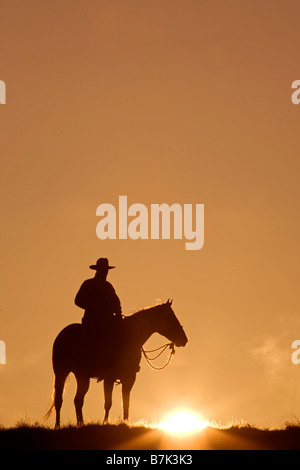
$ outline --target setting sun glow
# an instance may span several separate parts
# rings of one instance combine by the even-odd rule
[[[185,433],[189,433],[202,430],[209,425],[207,421],[203,420],[199,414],[189,410],[178,410],[166,416],[162,421],[159,427],[161,429],[168,432],[178,434]]]

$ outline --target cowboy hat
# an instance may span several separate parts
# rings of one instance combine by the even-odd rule
[[[89,266],[89,268],[97,271],[107,269],[112,269],[116,267],[114,266],[109,266],[109,263],[107,258],[99,258],[96,263],[97,264]]]

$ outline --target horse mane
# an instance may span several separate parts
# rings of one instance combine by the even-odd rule
[[[156,308],[161,307],[165,305],[165,302],[159,301],[158,301],[159,303],[154,304],[156,305],[146,307],[139,309],[135,309],[135,311],[131,314],[127,316],[128,315],[124,315],[125,319],[128,319],[135,318],[141,314],[148,313],[146,312],[151,311]]]

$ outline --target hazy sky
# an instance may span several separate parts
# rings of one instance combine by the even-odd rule
[[[51,354],[53,339],[66,324],[80,321],[83,313],[73,302],[81,282],[94,274],[87,268],[102,255],[118,268],[109,274],[127,315],[160,299],[174,298],[174,309],[190,340],[185,348],[178,350],[170,366],[161,373],[152,371],[144,361],[132,393],[131,419],[159,420],[176,407],[189,407],[222,424],[238,418],[257,425],[279,425],[300,415],[300,366],[291,364],[292,342],[300,337],[299,267],[300,203],[299,174],[299,135],[300,107],[291,103],[291,83],[299,78],[299,1],[258,0],[146,0],[50,0],[0,0],[0,79],[6,83],[6,105],[0,105],[1,193],[0,339],[6,342],[8,364],[0,366],[0,425],[13,425],[19,420],[41,421],[50,401],[53,378]],[[205,204],[205,244],[201,251],[185,251],[183,240],[99,240],[96,235],[96,207],[103,203],[117,204],[119,195],[127,195],[129,203]],[[103,386],[93,381],[84,406],[85,419],[103,419]],[[64,423],[75,422],[73,404],[75,380],[70,378],[61,415]],[[118,386],[115,390],[112,418],[121,416],[121,395]],[[164,338],[153,338],[149,345],[165,343]]]

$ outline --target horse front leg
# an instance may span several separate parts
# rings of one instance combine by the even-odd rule
[[[136,378],[136,373],[133,374],[129,375],[128,375],[125,380],[122,381],[122,388],[123,408],[123,417],[124,421],[127,421],[129,416],[129,411],[130,393],[135,382]]]
[[[104,379],[104,391],[105,403],[105,407],[104,405],[105,411],[104,424],[106,424],[108,422],[109,412],[111,408],[112,404],[112,395],[114,383],[114,380],[109,378],[105,378],[107,379]]]

